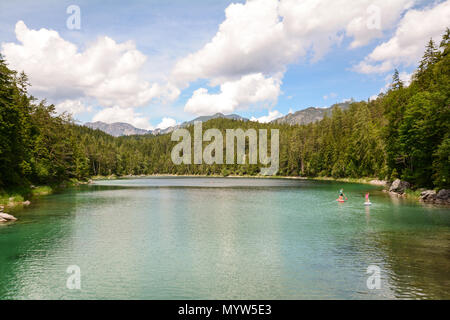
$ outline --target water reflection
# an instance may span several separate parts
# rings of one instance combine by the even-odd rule
[[[335,201],[338,184],[302,181],[235,179],[155,179],[139,180],[120,181],[103,186],[90,186],[42,199],[29,209],[17,213],[20,217],[19,223],[0,229],[0,272],[7,277],[0,277],[0,298],[51,298],[182,299],[293,299],[304,298],[375,299],[398,298],[449,298],[450,221],[447,209],[426,208],[373,191],[371,187],[351,184],[344,186],[350,200],[342,204]],[[82,290],[77,292],[68,291],[65,287],[67,265],[78,264],[82,271]],[[382,270],[382,290],[369,290],[366,286],[368,265],[379,265]],[[370,189],[373,207],[364,206],[360,199]]]
[[[450,243],[448,235],[431,235],[426,232],[386,232],[381,235],[371,239],[383,253],[387,265],[382,270],[387,273],[391,287],[397,298],[409,298],[446,299],[450,299],[450,269],[449,261]]]
[[[365,206],[365,211],[366,221],[367,225],[369,225],[370,219],[370,206]]]
[[[43,299],[52,295],[51,288],[47,285],[48,281],[65,283],[65,267],[60,269],[50,262],[56,259],[63,259],[65,248],[70,247],[70,239],[73,235],[74,230],[73,226],[78,204],[77,198],[70,198],[68,205],[64,207],[62,216],[59,208],[49,199],[43,200],[29,208],[33,211],[45,212],[45,214],[38,214],[31,216],[26,215],[22,212],[16,214],[20,220],[0,233],[0,245],[1,249],[0,260],[0,297],[6,299],[10,298],[19,299]],[[61,225],[57,222],[61,219],[65,220]],[[69,264],[69,260],[66,260],[66,268]]]

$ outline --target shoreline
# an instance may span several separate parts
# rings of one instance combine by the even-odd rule
[[[256,176],[248,175],[230,175],[226,176],[220,175],[197,175],[189,174],[185,175],[171,174],[154,174],[150,175],[133,175],[117,176],[113,175],[109,176],[96,176],[91,178],[93,181],[102,180],[127,179],[140,178],[167,177],[185,177],[196,178],[194,177],[203,178],[242,178],[265,179],[277,179],[300,180],[323,181],[328,181],[350,183],[355,183],[371,185],[378,186],[387,186],[388,182],[386,181],[368,177],[360,178],[343,178],[321,177],[313,177],[291,176],[270,176],[254,175]]]

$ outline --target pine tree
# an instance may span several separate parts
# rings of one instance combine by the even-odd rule
[[[441,53],[436,47],[433,39],[430,39],[426,47],[426,49],[422,59],[420,62],[419,67],[414,77],[417,81],[422,90],[427,90],[433,83],[432,66],[438,62],[441,57]]]
[[[393,90],[397,90],[403,88],[403,83],[400,78],[399,72],[396,68],[395,70],[391,86],[392,91]]]
[[[439,60],[439,52],[435,45],[435,44],[432,38],[431,38],[428,43],[426,47],[426,50],[422,59],[419,65],[419,75],[423,74],[434,64]]]

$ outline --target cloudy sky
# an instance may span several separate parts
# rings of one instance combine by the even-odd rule
[[[398,68],[406,82],[423,53],[426,42],[431,38],[439,41],[450,20],[450,1],[414,0],[262,0],[237,1],[215,0],[146,0],[120,1],[0,0],[0,50],[11,68],[28,73],[32,84],[31,93],[56,105],[58,112],[70,111],[78,121],[127,122],[144,129],[170,126],[198,116],[217,113],[235,113],[264,122],[307,107],[323,107],[352,98],[356,100],[368,99],[379,94],[390,80],[394,69]],[[76,9],[73,5],[80,9],[79,21]]]

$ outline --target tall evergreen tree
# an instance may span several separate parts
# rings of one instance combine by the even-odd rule
[[[393,90],[397,90],[403,88],[403,83],[400,78],[399,72],[396,68],[395,70],[391,86],[392,91]]]

